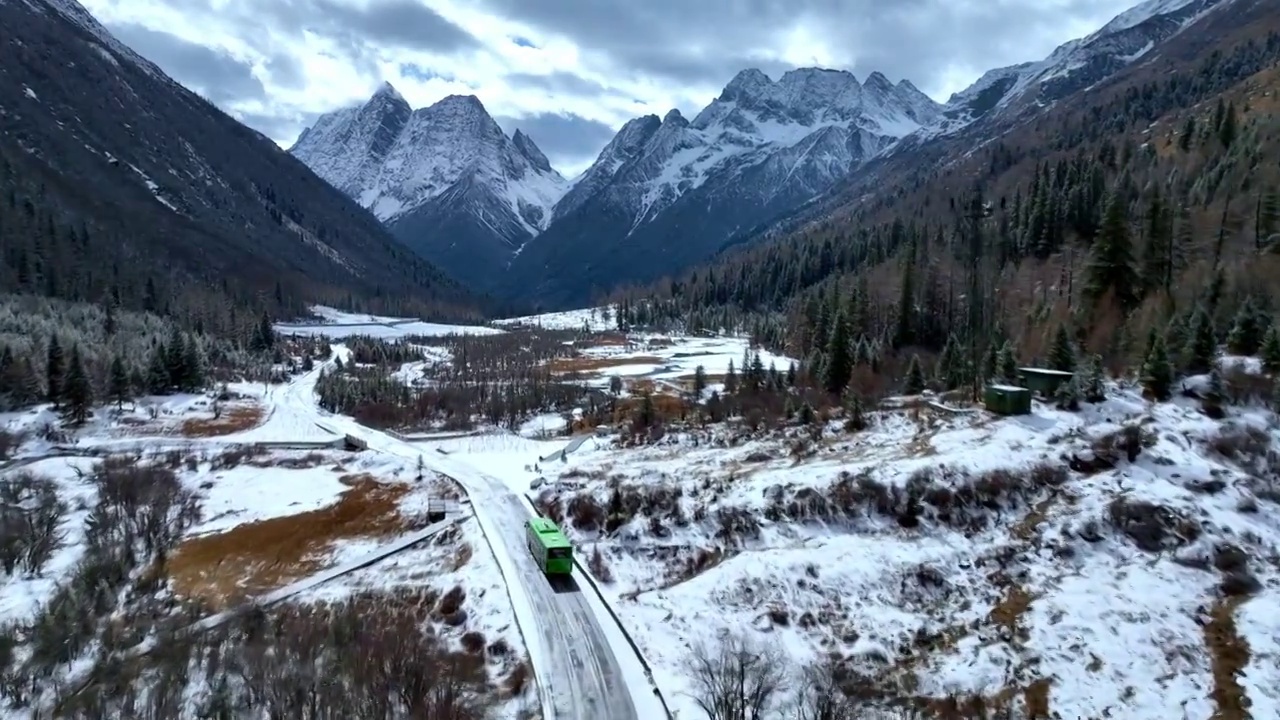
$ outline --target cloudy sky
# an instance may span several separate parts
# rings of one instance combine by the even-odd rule
[[[755,66],[775,78],[793,66],[848,68],[860,78],[877,69],[896,82],[904,77],[941,102],[988,69],[1044,57],[1061,42],[1090,33],[1137,0],[81,0],[111,31],[175,78],[287,147],[319,113],[366,100],[383,80],[392,82],[415,108],[451,94],[475,94],[508,132],[523,128],[567,177],[583,169],[623,122],[635,116],[678,108],[690,117],[714,98],[738,70]]]

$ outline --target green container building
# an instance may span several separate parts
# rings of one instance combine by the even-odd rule
[[[1025,367],[1017,369],[1023,385],[1034,394],[1049,398],[1054,398],[1059,386],[1073,377],[1074,373],[1044,368]]]
[[[984,400],[987,411],[1003,415],[1025,415],[1031,413],[1032,393],[1028,388],[1009,385],[990,385],[986,388]]]

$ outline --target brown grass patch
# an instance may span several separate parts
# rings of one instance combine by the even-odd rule
[[[407,525],[398,508],[398,500],[411,489],[407,484],[381,482],[367,474],[345,476],[340,480],[349,487],[333,505],[310,512],[244,524],[220,533],[194,538],[182,543],[168,560],[168,572],[176,593],[188,597],[202,597],[215,607],[224,607],[251,596],[272,590],[316,572],[325,566],[329,552],[338,540],[395,535],[404,531]]]
[[[1006,587],[1004,595],[1000,602],[995,605],[988,616],[992,623],[1005,627],[1012,634],[1016,634],[1019,628],[1021,618],[1030,607],[1033,597],[1022,588],[1015,583],[1010,582]]]
[[[695,374],[680,375],[674,380],[687,389],[691,389],[695,378]],[[724,383],[725,374],[707,374],[705,377],[708,385]]]
[[[182,425],[180,431],[182,436],[191,438],[220,436],[248,430],[256,426],[262,421],[264,413],[262,407],[257,405],[248,405],[229,408],[224,408],[219,418],[196,418],[185,420]]]
[[[674,395],[663,393],[655,393],[650,396],[657,420],[668,421],[678,419],[688,411],[688,406],[683,399]],[[643,397],[633,397],[621,400],[616,404],[613,419],[615,423],[621,422],[629,419],[643,407]]]
[[[1252,716],[1248,709],[1251,704],[1238,679],[1250,659],[1250,649],[1246,640],[1238,634],[1234,619],[1235,610],[1249,598],[1237,595],[1218,599],[1210,613],[1211,621],[1204,626],[1205,642],[1210,656],[1214,685],[1212,696],[1217,707],[1210,720],[1249,720]]]
[[[663,359],[653,356],[602,357],[584,356],[575,356],[566,358],[556,358],[550,361],[548,368],[553,372],[564,373],[582,373],[596,371],[609,368],[631,365],[662,364]]]
[[[454,573],[469,563],[473,555],[473,551],[469,543],[463,543],[456,548],[451,561],[451,571]]]

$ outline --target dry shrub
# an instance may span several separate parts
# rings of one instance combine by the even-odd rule
[[[1271,452],[1272,439],[1266,431],[1249,425],[1234,423],[1222,424],[1216,435],[1208,441],[1210,449],[1227,459],[1245,466],[1253,466],[1266,459]]]
[[[1200,528],[1193,520],[1173,509],[1153,503],[1121,497],[1112,501],[1108,508],[1108,518],[1113,527],[1128,536],[1141,549],[1151,552],[1157,552],[1168,549],[1176,549],[1196,540],[1200,534]]]
[[[264,414],[263,407],[256,405],[249,405],[224,409],[218,418],[196,418],[185,420],[182,425],[180,432],[184,437],[195,438],[213,437],[231,434],[251,429],[256,426],[262,421]]]
[[[580,492],[570,499],[567,505],[567,513],[574,527],[584,532],[594,532],[600,530],[604,525],[606,518],[605,510],[590,492]]]
[[[485,651],[486,645],[486,640],[484,635],[477,631],[470,631],[463,634],[459,641],[466,652],[470,654],[481,654]]]
[[[328,462],[329,456],[319,452],[310,452],[300,457],[278,457],[252,460],[248,464],[258,467],[268,468],[273,467],[294,470],[300,470],[318,467]]]
[[[1223,383],[1227,400],[1232,404],[1243,405],[1252,403],[1267,402],[1271,397],[1274,385],[1272,379],[1266,376],[1249,372],[1243,367],[1237,365],[1230,368],[1222,374]]]
[[[230,657],[218,670],[210,670],[209,688],[231,677],[227,717],[311,717],[317,704],[334,717],[367,717],[374,707],[379,717],[417,717],[444,720],[479,720],[490,715],[493,697],[482,655],[452,652],[425,622],[433,595],[426,589],[396,593],[363,593],[345,602],[312,606],[287,604],[269,614],[254,611],[216,633],[214,639]],[[208,711],[201,716],[216,717],[220,713]]]
[[[24,439],[24,435],[4,430],[0,430],[0,461],[8,460],[12,452],[21,445]]]
[[[411,489],[406,484],[381,482],[369,475],[356,475],[340,478],[349,487],[333,505],[309,512],[244,524],[219,533],[193,538],[182,543],[169,558],[168,570],[176,592],[186,597],[202,597],[216,607],[273,589],[316,572],[323,566],[334,544],[343,539],[391,536],[406,531],[406,523],[398,508],[398,500]]]
[[[973,477],[946,465],[918,470],[903,485],[887,485],[866,474],[855,476],[844,473],[823,491],[810,488],[793,489],[776,486],[766,490],[765,517],[772,521],[815,521],[828,522],[851,521],[870,515],[895,519],[903,527],[912,528],[927,520],[967,532],[985,530],[1003,513],[1029,506],[1037,497],[1066,483],[1070,476],[1066,467],[1051,463],[1042,463],[1029,468],[992,470]]]
[[[506,679],[505,684],[505,689],[508,695],[512,697],[523,695],[531,675],[528,663],[525,660],[516,665]]]
[[[436,615],[443,616],[453,615],[459,611],[466,599],[466,591],[460,586],[456,585],[438,600],[435,610]]]
[[[594,546],[589,559],[588,566],[593,576],[602,583],[608,584],[613,582],[613,576],[609,566],[598,546]]]

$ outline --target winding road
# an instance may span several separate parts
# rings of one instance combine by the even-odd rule
[[[419,460],[429,469],[454,479],[467,491],[475,515],[497,559],[531,658],[538,685],[544,720],[639,720],[641,712],[646,720],[662,718],[648,705],[649,687],[631,687],[607,636],[583,591],[587,583],[575,573],[576,588],[553,588],[524,547],[524,524],[531,514],[524,502],[499,479],[435,453],[423,453],[420,448],[364,426],[347,417],[331,414],[318,408],[313,390],[323,365],[284,386],[273,389],[268,400],[274,406],[269,420],[250,433],[262,440],[299,440],[301,433],[327,432],[329,438],[348,434],[366,440],[369,449],[401,457],[414,464]],[[633,676],[631,685],[641,684]]]

